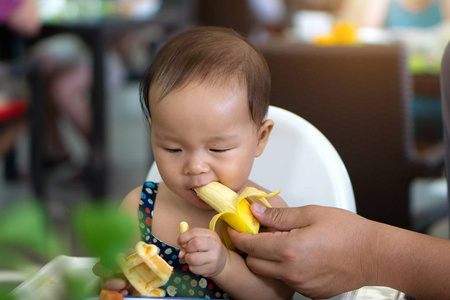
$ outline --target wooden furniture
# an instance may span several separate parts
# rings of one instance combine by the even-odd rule
[[[442,174],[443,160],[443,145],[435,145],[418,153],[413,139],[411,105],[413,88],[411,75],[407,71],[405,61],[405,51],[399,46],[342,46],[320,47],[308,45],[276,44],[259,46],[268,63],[272,76],[271,104],[287,109],[303,117],[319,129],[335,147],[346,165],[354,190],[358,213],[370,219],[410,229],[409,198],[410,181],[419,176],[436,176]]]

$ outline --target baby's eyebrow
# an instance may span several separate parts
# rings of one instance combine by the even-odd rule
[[[208,137],[204,138],[204,141],[208,143],[225,142],[233,141],[234,140],[238,139],[238,135],[236,134],[219,134],[215,135],[212,135]],[[155,132],[155,137],[161,140],[168,141],[179,141],[183,139],[183,138],[179,136],[175,136],[167,134],[168,133]]]
[[[165,133],[155,132],[155,136],[159,139],[166,140],[175,140],[179,139],[177,137],[166,134]]]
[[[233,134],[225,134],[223,135],[216,135],[209,138],[207,139],[210,141],[216,141],[220,142],[233,140],[237,138],[237,136]]]

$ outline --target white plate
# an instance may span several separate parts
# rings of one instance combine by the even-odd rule
[[[13,294],[17,300],[28,299],[47,299],[45,300],[61,299],[65,295],[66,287],[65,278],[74,276],[84,278],[88,284],[84,286],[86,292],[95,291],[95,289],[99,283],[99,278],[91,271],[94,264],[98,262],[98,258],[77,257],[73,257],[61,255],[55,258],[33,275],[13,290]]]

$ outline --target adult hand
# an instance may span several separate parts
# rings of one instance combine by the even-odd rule
[[[247,263],[250,269],[258,274],[279,279],[300,293],[312,298],[327,298],[368,285],[372,282],[372,276],[376,254],[377,243],[375,223],[350,212],[341,209],[316,206],[311,206],[291,208],[267,208],[255,203],[251,208],[254,215],[264,226],[272,227],[274,231],[264,232],[254,235],[239,233],[230,229],[230,236],[235,246],[248,254]]]

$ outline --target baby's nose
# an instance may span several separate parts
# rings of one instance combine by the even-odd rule
[[[185,167],[185,174],[188,175],[197,175],[207,173],[211,170],[209,165],[202,157],[198,156],[192,156],[188,161]]]

